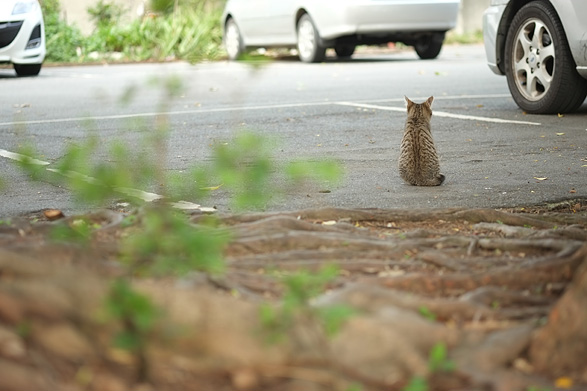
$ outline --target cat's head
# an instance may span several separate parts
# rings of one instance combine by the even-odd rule
[[[405,97],[406,105],[408,114],[415,114],[419,112],[422,112],[430,116],[432,115],[432,111],[431,107],[434,99],[432,95],[424,102],[419,104],[412,101],[406,96]]]

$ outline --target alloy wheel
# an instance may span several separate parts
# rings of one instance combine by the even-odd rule
[[[517,33],[515,39],[512,60],[512,67],[515,84],[520,93],[527,99],[531,101],[537,101],[543,98],[548,91],[552,83],[555,70],[555,50],[551,33],[546,25],[540,19],[532,18],[526,21],[520,28]]]

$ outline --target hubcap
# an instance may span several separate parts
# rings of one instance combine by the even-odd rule
[[[309,58],[315,50],[315,44],[316,46],[314,28],[311,22],[307,18],[300,21],[298,29],[298,47],[299,55],[303,58]]]
[[[526,20],[518,31],[514,45],[512,63],[514,81],[519,92],[527,99],[531,101],[538,101],[547,93],[551,85],[553,79],[555,68],[555,50],[551,33],[541,20],[534,18]]]

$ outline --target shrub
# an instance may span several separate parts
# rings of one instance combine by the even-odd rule
[[[71,26],[61,19],[61,9],[59,0],[46,0],[42,2],[42,7],[44,15],[47,52],[46,59],[47,62],[68,62],[75,61],[78,48],[82,46],[84,41],[84,37],[79,29],[74,26]]]
[[[118,58],[127,61],[161,61],[176,59],[194,62],[206,59],[216,59],[222,55],[222,36],[220,17],[223,1],[212,1],[194,0],[183,2],[178,2],[181,12],[166,12],[149,16],[126,23],[120,21],[125,10],[117,5],[100,0],[95,6],[88,9],[91,18],[96,24],[96,28],[92,36],[84,37],[78,28],[67,24],[60,16],[61,10],[58,0],[43,1],[43,7],[45,18],[48,54],[47,62],[83,62],[101,60],[110,61],[112,52],[123,53]],[[176,2],[171,1],[172,6]]]

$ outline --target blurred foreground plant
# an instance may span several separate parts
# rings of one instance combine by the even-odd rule
[[[111,284],[110,288],[104,301],[104,305],[107,319],[115,322],[118,326],[119,330],[114,337],[113,344],[117,348],[129,351],[135,355],[137,362],[137,382],[143,382],[147,380],[149,375],[148,368],[148,361],[146,349],[148,344],[149,339],[154,330],[156,322],[160,315],[160,311],[153,303],[150,298],[135,291],[127,280],[123,278],[115,279]]]
[[[114,345],[132,353],[137,361],[140,381],[148,377],[146,346],[155,324],[159,311],[149,298],[136,292],[128,279],[132,276],[179,276],[195,270],[213,275],[225,272],[224,251],[231,238],[230,233],[212,216],[200,220],[196,226],[186,216],[172,207],[179,201],[201,202],[218,188],[228,191],[234,207],[240,210],[263,208],[279,190],[284,181],[294,184],[306,179],[337,180],[340,173],[338,166],[330,161],[311,163],[299,161],[281,166],[275,162],[271,152],[276,149],[265,138],[250,132],[240,133],[232,140],[216,145],[211,163],[190,168],[181,173],[170,173],[166,164],[171,129],[166,113],[170,101],[181,93],[181,81],[174,76],[152,82],[163,91],[159,114],[154,125],[139,142],[114,140],[108,142],[92,131],[84,141],[68,144],[62,157],[53,165],[37,159],[40,155],[33,147],[25,145],[20,151],[19,165],[35,180],[56,183],[70,189],[80,203],[104,206],[123,195],[137,207],[135,214],[121,222],[120,260],[128,267],[126,275],[113,283],[105,299],[108,317],[119,325],[120,331],[114,338]],[[351,311],[344,307],[314,308],[309,303],[338,273],[337,269],[327,268],[316,274],[303,272],[283,277],[286,290],[281,308],[275,311],[265,306],[261,316],[268,329],[283,334],[290,328],[295,317],[304,317],[316,324],[327,334],[334,334]],[[59,240],[68,242],[91,241],[93,233],[101,227],[81,218],[66,226],[60,226],[54,233]],[[130,88],[122,98],[129,102],[137,90]],[[148,193],[143,190],[155,189],[160,194]]]
[[[319,330],[314,330],[319,344],[324,345],[322,335],[331,336],[335,335],[344,323],[354,312],[350,307],[342,305],[324,306],[312,306],[311,300],[323,292],[326,288],[339,274],[338,268],[334,266],[326,266],[316,273],[303,270],[290,274],[285,274],[280,278],[285,288],[279,308],[268,305],[262,306],[260,314],[262,324],[269,336],[269,342],[275,342],[280,341],[291,335],[295,328],[295,322],[300,320],[307,323],[310,328],[317,326]]]
[[[444,342],[437,342],[432,348],[429,353],[428,362],[428,370],[431,375],[447,372],[455,371],[456,365],[448,356],[448,350]],[[413,376],[408,383],[401,391],[430,391],[429,381],[426,377],[418,376]]]
[[[171,211],[164,208],[155,207],[143,216],[139,232],[135,232],[122,242],[122,261],[130,266],[133,272],[142,275],[183,275],[195,270],[218,275],[226,270],[223,258],[223,250],[230,240],[230,235],[227,230],[217,227],[213,217],[202,220],[198,226],[193,225],[182,215],[175,211]]]

